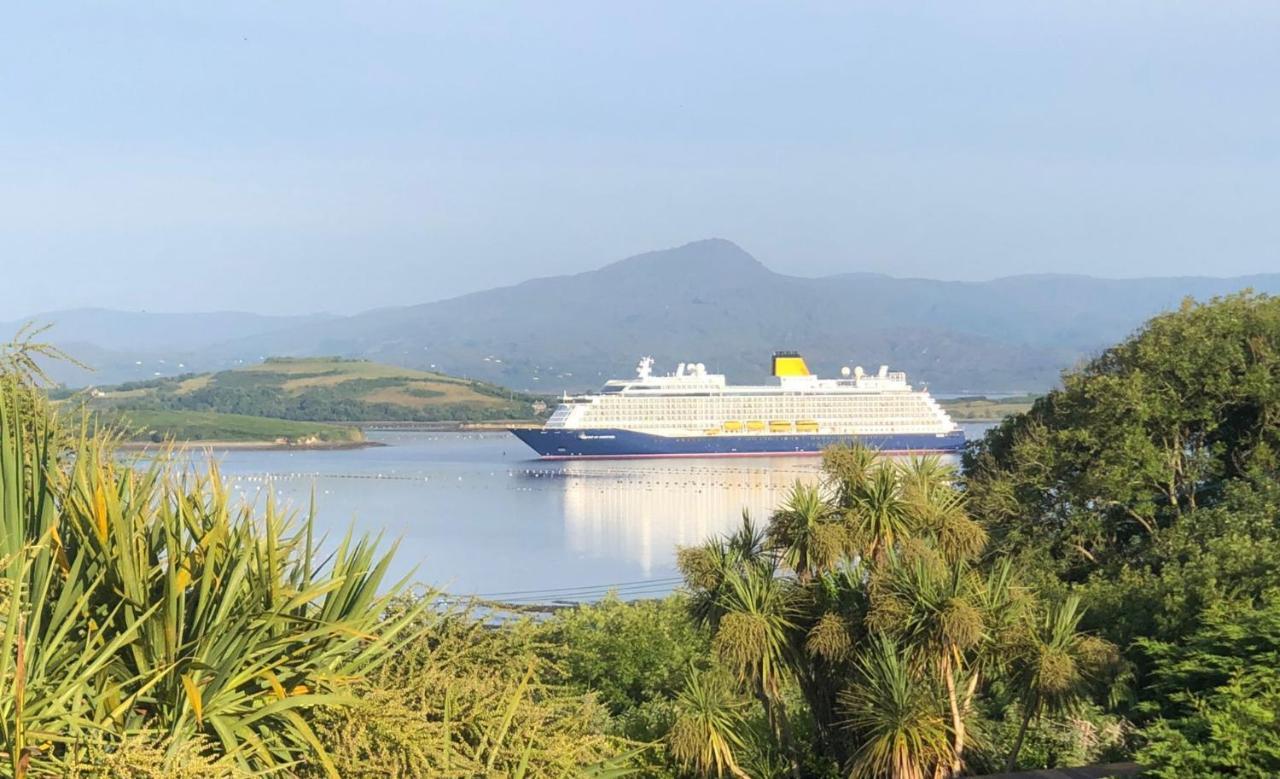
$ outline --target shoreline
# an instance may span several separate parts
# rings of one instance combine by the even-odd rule
[[[120,449],[130,451],[144,451],[172,447],[180,449],[241,450],[251,451],[262,450],[280,450],[301,451],[324,450],[352,450],[388,446],[384,443],[375,441],[322,442],[303,444],[279,443],[271,441],[227,441],[205,440],[172,441],[171,442],[125,441],[119,444]]]
[[[360,423],[342,422],[327,422],[324,424],[351,424],[367,432],[504,432],[510,428],[541,428],[543,421],[513,421],[447,422],[410,422],[380,421]]]

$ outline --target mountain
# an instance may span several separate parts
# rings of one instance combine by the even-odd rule
[[[244,361],[236,358],[225,364],[214,364],[200,358],[200,352],[228,340],[262,336],[280,330],[317,324],[336,318],[332,315],[275,316],[229,311],[192,313],[164,313],[121,311],[99,308],[83,308],[45,313],[26,318],[0,323],[0,340],[6,340],[26,325],[52,325],[49,331],[37,336],[37,340],[54,342],[67,353],[97,370],[89,372],[65,363],[51,363],[48,370],[53,378],[68,384],[111,383],[186,372],[190,364],[202,363],[205,368],[224,367]]]
[[[940,392],[988,392],[1042,390],[1055,382],[1061,370],[1127,335],[1151,315],[1177,306],[1185,295],[1203,299],[1249,287],[1265,292],[1280,293],[1280,273],[1227,279],[1200,277],[1105,279],[1067,275],[1026,275],[981,282],[950,282],[857,273],[809,279],[775,273],[731,241],[713,239],[631,257],[586,273],[538,279],[441,301],[311,321],[274,323],[270,331],[229,335],[220,342],[195,349],[189,359],[202,366],[230,365],[267,356],[346,355],[479,378],[521,389],[555,391],[596,386],[604,377],[629,375],[638,357],[650,353],[663,369],[688,361],[702,362],[740,382],[767,376],[770,351],[786,348],[802,350],[820,373],[831,374],[844,365],[888,363]]]
[[[0,334],[14,332],[26,322],[55,323],[57,337],[68,342],[91,343],[102,349],[116,351],[158,352],[169,351],[195,351],[227,340],[256,336],[294,327],[313,325],[338,318],[333,315],[274,316],[232,311],[194,313],[161,313],[118,311],[101,308],[84,308],[44,313],[27,319],[0,323]]]

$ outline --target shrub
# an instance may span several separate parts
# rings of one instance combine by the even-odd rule
[[[136,737],[145,734],[171,754],[225,755],[254,770],[280,769],[306,754],[337,774],[306,718],[316,707],[349,704],[354,683],[413,635],[422,606],[383,617],[398,587],[380,593],[390,556],[378,554],[376,541],[347,535],[319,565],[310,516],[300,520],[269,505],[261,515],[231,501],[215,468],[203,474],[175,471],[164,457],[150,464],[121,461],[109,438],[63,427],[41,396],[11,374],[0,376],[0,745],[9,775],[56,770],[88,743],[105,756],[146,752]]]

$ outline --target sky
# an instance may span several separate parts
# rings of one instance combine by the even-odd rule
[[[266,313],[341,312],[429,301],[534,277],[586,271],[629,255],[709,237],[730,238],[778,272],[808,276],[855,271],[949,279],[984,279],[1020,273],[1065,272],[1117,277],[1194,274],[1229,276],[1280,270],[1280,2],[848,3],[756,2],[239,2],[63,2],[10,4],[0,15],[0,321],[75,306],[161,311],[240,309]]]

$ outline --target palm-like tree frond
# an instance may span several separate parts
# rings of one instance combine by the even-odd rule
[[[745,726],[744,709],[747,703],[737,695],[729,679],[714,671],[701,672],[691,671],[682,690],[676,698],[677,718],[667,736],[667,743],[677,761],[702,776],[724,776],[747,777],[739,766],[737,754],[746,746],[741,734]]]
[[[1122,671],[1119,651],[1110,643],[1078,631],[1084,612],[1078,596],[1073,594],[1060,601],[1049,605],[1016,645],[1010,667],[1012,680],[1022,699],[1023,719],[1007,764],[1012,771],[1029,722],[1045,711],[1059,713],[1071,711],[1088,699],[1090,695],[1102,692],[1109,679]]]
[[[784,502],[772,515],[765,536],[769,547],[781,553],[783,563],[794,572],[801,581],[807,581],[818,573],[835,568],[847,553],[849,547],[847,530],[838,520],[838,511],[825,497],[818,487],[797,482],[793,486]]]
[[[850,776],[857,778],[923,779],[932,775],[936,767],[950,761],[950,732],[945,718],[938,704],[938,692],[925,675],[921,674],[909,651],[883,634],[875,640],[859,661],[857,682],[841,694],[840,700],[847,713],[846,725],[861,743],[850,764]]]
[[[847,509],[851,504],[852,495],[861,490],[872,472],[879,465],[879,456],[874,450],[862,445],[834,445],[824,450],[822,457],[822,469],[828,488],[834,493],[837,505]]]
[[[786,669],[785,658],[795,626],[796,606],[795,592],[791,584],[770,574],[748,569],[742,572],[735,572],[728,577],[719,599],[722,616],[713,643],[717,656],[743,683],[760,689],[770,696],[776,695]]]
[[[233,503],[214,468],[204,475],[175,472],[163,458],[149,464],[121,460],[108,439],[60,430],[58,417],[30,387],[10,376],[0,378],[0,560],[4,560],[0,601],[0,749],[18,761],[29,761],[32,738],[48,743],[54,757],[89,732],[118,739],[137,733],[161,733],[176,746],[196,738],[217,744],[222,752],[257,770],[279,769],[306,755],[324,760],[324,751],[301,714],[319,705],[344,703],[349,682],[395,651],[426,600],[389,618],[382,618],[403,582],[383,589],[390,554],[379,554],[377,540],[346,536],[322,570],[315,565],[311,526],[268,505],[263,515]]]
[[[7,343],[0,344],[0,374],[6,375],[11,380],[26,386],[45,384],[53,384],[52,380],[44,370],[44,365],[49,362],[65,362],[87,370],[88,366],[72,357],[53,344],[36,340],[53,326],[49,324],[38,326],[33,322],[28,322],[22,326],[11,340]]]

